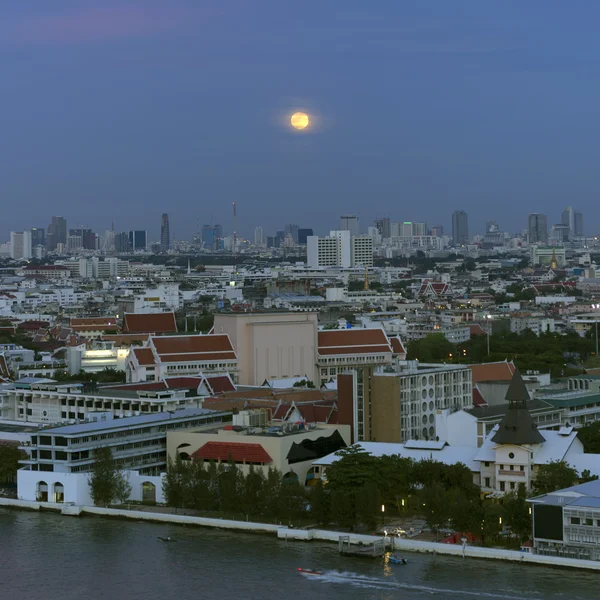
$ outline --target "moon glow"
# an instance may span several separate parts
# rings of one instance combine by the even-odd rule
[[[307,114],[302,112],[296,112],[290,117],[290,122],[293,127],[298,130],[303,130],[308,126],[310,122],[309,118]]]

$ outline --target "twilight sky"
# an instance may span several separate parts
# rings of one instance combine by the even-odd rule
[[[114,220],[116,229],[147,228],[152,241],[158,238],[161,211],[170,213],[172,237],[189,239],[199,223],[221,223],[227,233],[232,229],[231,202],[238,202],[238,231],[249,236],[258,224],[269,234],[289,222],[321,232],[337,227],[340,213],[358,213],[364,228],[377,216],[450,225],[451,211],[460,207],[469,213],[471,232],[481,231],[486,219],[496,219],[503,230],[522,230],[528,212],[547,212],[550,223],[559,222],[561,209],[570,204],[584,212],[586,233],[596,233],[600,182],[600,39],[597,34],[599,1],[507,0],[493,2],[450,0],[304,0],[161,0],[21,0],[0,5],[0,195],[2,202],[0,241],[12,230],[47,225],[53,214],[68,216],[68,226],[87,225],[102,233]],[[285,119],[297,109],[315,116],[315,127],[304,133],[290,131]]]

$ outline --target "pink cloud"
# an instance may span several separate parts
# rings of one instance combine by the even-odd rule
[[[170,30],[188,22],[188,11],[179,8],[130,6],[81,7],[69,12],[39,16],[22,17],[10,23],[4,22],[6,30],[1,37],[12,44],[73,44],[125,38],[142,37]]]

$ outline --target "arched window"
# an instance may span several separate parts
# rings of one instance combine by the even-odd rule
[[[48,485],[45,481],[41,481],[37,483],[36,490],[36,497],[37,501],[42,502],[48,502]]]
[[[64,501],[64,488],[63,484],[59,482],[55,482],[53,488],[54,488],[53,499],[54,497],[54,502],[59,503],[63,503]]]
[[[152,503],[156,503],[156,487],[154,483],[146,481],[142,483],[142,502]]]

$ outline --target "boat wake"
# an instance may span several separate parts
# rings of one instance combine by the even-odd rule
[[[313,579],[323,583],[333,583],[351,585],[355,587],[369,588],[387,590],[397,589],[402,590],[410,590],[424,593],[429,595],[458,596],[462,597],[469,596],[502,600],[527,600],[525,597],[480,591],[463,590],[439,588],[423,585],[407,583],[388,578],[371,577],[350,572],[326,571],[320,576]]]

